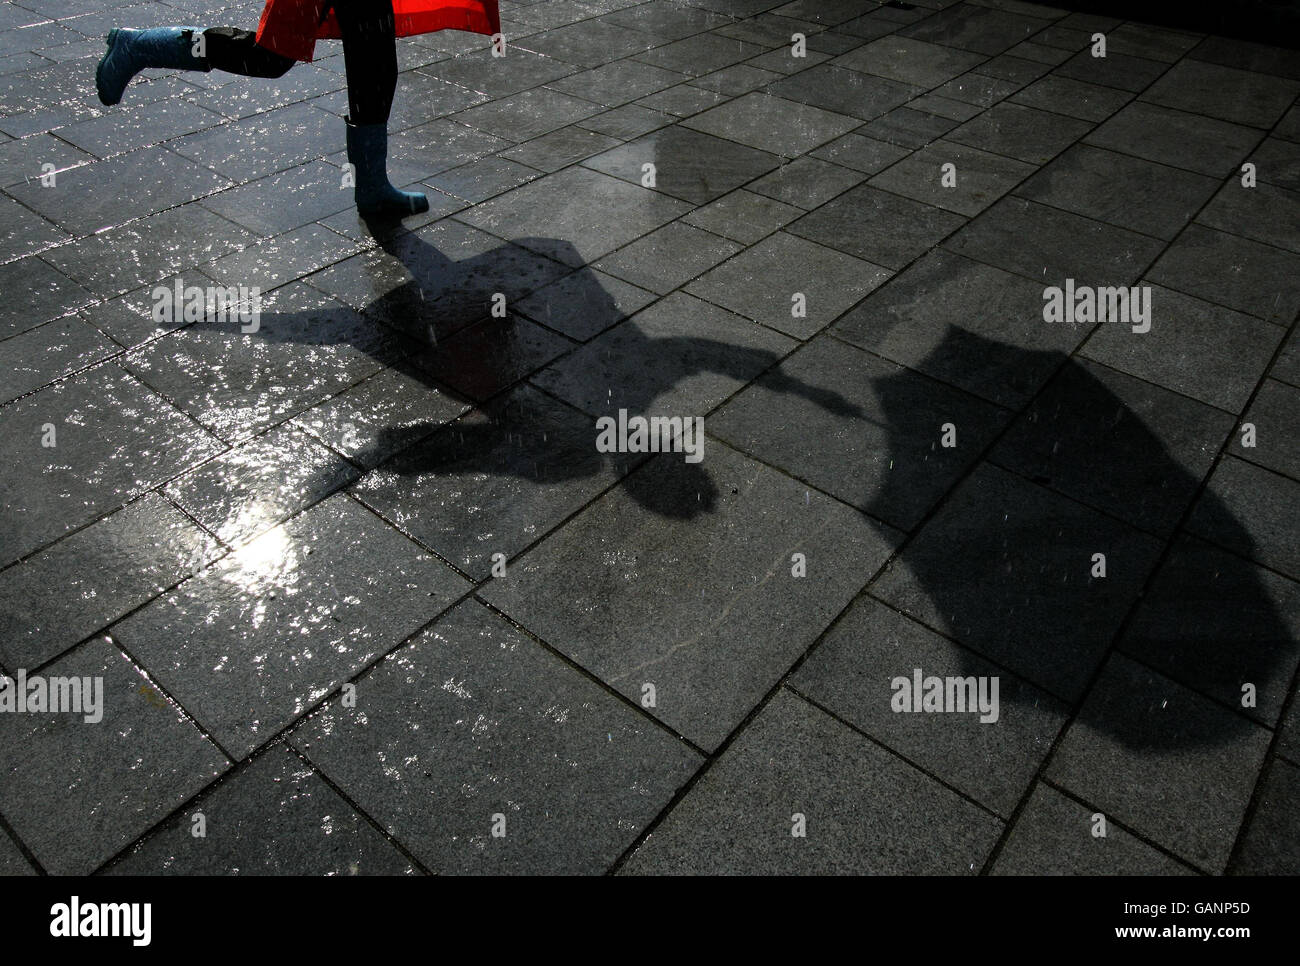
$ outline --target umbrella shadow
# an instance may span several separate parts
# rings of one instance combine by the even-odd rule
[[[369,226],[383,256],[353,259],[368,275],[347,280],[355,288],[346,299],[359,310],[366,323],[314,328],[303,313],[264,312],[254,339],[319,344],[340,340],[385,366],[473,409],[453,422],[427,421],[375,427],[367,446],[348,455],[368,469],[378,465],[401,475],[480,474],[514,477],[541,485],[593,477],[612,469],[627,492],[641,505],[667,518],[686,519],[713,510],[719,490],[702,463],[681,462],[673,491],[647,484],[634,470],[645,455],[598,452],[596,416],[577,413],[522,381],[555,358],[557,342],[564,351],[578,347],[515,311],[515,303],[561,279],[551,303],[535,301],[532,310],[545,323],[552,312],[581,317],[582,331],[595,334],[622,323],[617,349],[620,365],[636,376],[610,389],[611,415],[624,408],[631,415],[689,415],[661,412],[655,404],[682,381],[703,374],[727,375],[747,381],[780,361],[778,353],[700,336],[649,336],[625,315],[591,269],[585,266],[572,242],[553,238],[521,238],[456,260],[416,232]],[[836,393],[779,375],[775,387],[842,414],[859,414],[858,406]],[[494,300],[503,296],[507,309],[500,318],[493,314]]]
[[[1018,349],[954,327],[916,370],[951,373],[958,363],[987,365],[1015,383],[1029,373],[1052,374],[1042,393],[928,524],[934,531],[910,542],[897,561],[911,582],[906,611],[1071,705],[1081,700],[1112,648],[1140,663],[1115,669],[1110,687],[1093,691],[1080,720],[1137,752],[1161,752],[1192,745],[1229,743],[1255,728],[1250,718],[1274,725],[1285,700],[1298,655],[1295,634],[1275,595],[1284,582],[1248,561],[1255,545],[1246,526],[1167,447],[1140,416],[1086,365],[1059,352]],[[906,368],[875,383],[890,434],[890,452],[901,459],[916,448],[891,433],[907,422],[904,406],[914,404],[923,375]],[[1151,669],[1236,711],[1192,721],[1186,714],[1161,714],[1162,699],[1175,690],[1154,681]],[[1175,528],[1195,498],[1195,532],[1213,534],[1213,544]],[[1003,680],[1002,699],[1038,703],[1041,691],[1007,686]],[[898,497],[886,488],[876,494],[868,511],[879,516]],[[967,653],[965,675],[989,674],[987,664]],[[1246,686],[1256,691],[1257,711],[1242,706]],[[1098,576],[1094,551],[1106,555],[1106,576]]]

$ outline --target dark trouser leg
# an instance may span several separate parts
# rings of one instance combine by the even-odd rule
[[[292,59],[282,56],[256,44],[254,32],[228,27],[216,27],[203,30],[207,61],[210,67],[239,75],[266,78],[277,78],[284,75],[295,63]]]
[[[398,68],[396,54],[394,17],[391,0],[337,0],[333,6],[340,27],[348,87],[350,118],[353,124],[362,125],[387,123],[396,87]]]
[[[355,198],[359,212],[365,217],[398,216],[427,211],[430,205],[422,193],[400,191],[389,182],[386,172],[387,144],[387,125],[396,85],[397,71],[394,18],[391,0],[335,0],[334,7],[342,38],[349,97],[349,117],[347,127],[347,156],[355,172]]]

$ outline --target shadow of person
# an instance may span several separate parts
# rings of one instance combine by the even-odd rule
[[[1055,352],[1028,351],[952,327],[917,370],[947,372],[961,360],[976,360],[1014,380],[1019,373],[1054,373],[1032,404],[921,528],[877,586],[880,597],[1073,706],[1079,704],[1115,645],[1109,684],[1094,689],[1080,720],[1135,750],[1157,751],[1231,741],[1253,727],[1251,719],[1273,726],[1281,711],[1297,661],[1296,635],[1278,600],[1295,600],[1289,582],[1220,547],[1253,548],[1247,529],[1213,493],[1199,487],[1209,468],[1204,449],[1216,450],[1233,425],[1232,417],[1172,396],[1161,397],[1160,407],[1180,407],[1173,451],[1161,439],[1128,400],[1149,398],[1150,388],[1111,370]],[[875,383],[889,432],[908,423],[903,406],[913,404],[922,375],[906,368]],[[1226,711],[1194,722],[1184,714],[1159,714],[1167,687],[1152,670],[1218,701]],[[1198,495],[1194,531],[1214,535],[1213,544],[1181,529],[1180,520]],[[1024,688],[1009,693],[1004,683],[1002,699],[1038,702],[1042,693]],[[867,510],[875,514],[895,497],[886,484]],[[891,437],[889,450],[900,460],[917,449]],[[989,675],[989,668],[971,655],[963,674]],[[1255,707],[1243,706],[1243,690],[1255,690]]]
[[[316,327],[295,312],[265,312],[252,339],[320,344],[339,339],[392,370],[475,410],[456,421],[410,421],[370,427],[370,439],[348,456],[368,470],[381,463],[385,472],[406,475],[510,476],[539,486],[590,478],[611,470],[636,502],[665,517],[684,519],[713,510],[718,491],[704,464],[677,459],[672,488],[646,486],[633,471],[648,455],[598,452],[596,418],[603,413],[580,412],[522,381],[577,345],[546,326],[591,337],[618,325],[614,362],[628,377],[601,388],[610,414],[692,416],[704,413],[668,412],[661,400],[683,381],[704,375],[747,381],[780,362],[778,353],[702,336],[651,336],[625,315],[590,268],[571,269],[582,261],[572,243],[554,238],[522,238],[510,243],[483,244],[488,236],[456,224],[441,223],[412,232],[370,224],[378,248],[333,267],[324,280],[310,280],[357,310],[364,322]],[[778,390],[798,394],[838,413],[858,413],[857,406],[835,393],[786,377],[778,377]],[[431,236],[469,253],[454,259],[430,241]],[[525,316],[514,307],[536,291]],[[499,316],[492,311],[497,302],[506,308]]]

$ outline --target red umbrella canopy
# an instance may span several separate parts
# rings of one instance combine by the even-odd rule
[[[256,39],[258,44],[283,56],[302,61],[311,61],[316,39],[340,37],[339,27],[329,0],[267,0],[259,23]],[[497,0],[393,0],[397,36],[408,36],[446,29],[455,29],[491,35],[501,31]]]

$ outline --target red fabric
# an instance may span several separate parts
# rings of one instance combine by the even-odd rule
[[[267,0],[259,22],[256,38],[258,44],[282,56],[301,61],[311,61],[316,39],[340,38],[339,27],[329,0]],[[491,35],[501,31],[497,0],[392,0],[395,15],[396,35],[402,37],[448,29],[455,29]]]

